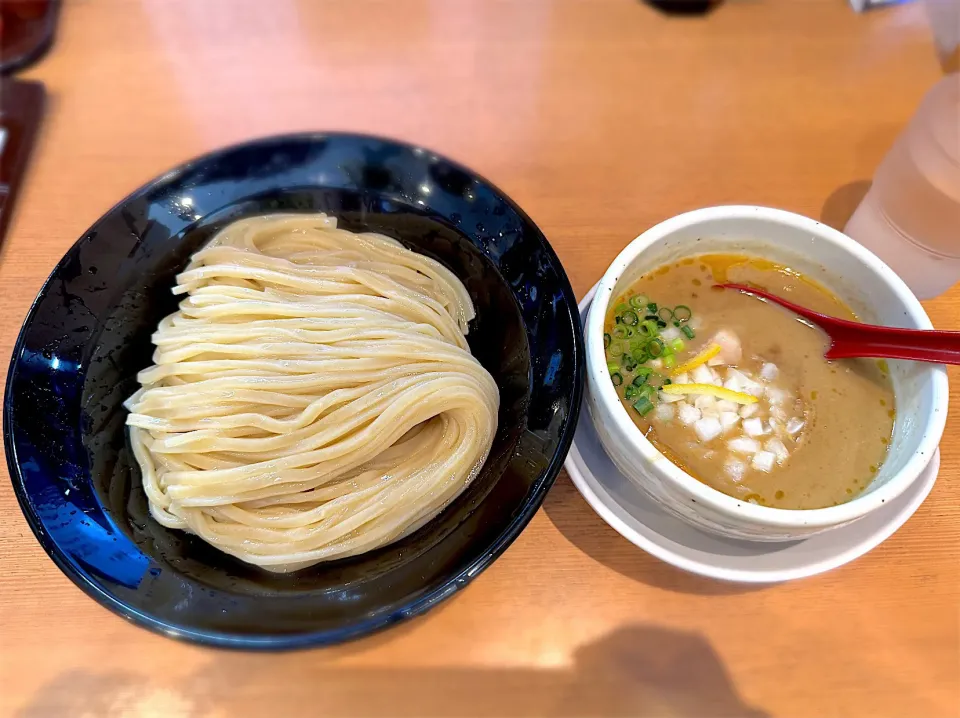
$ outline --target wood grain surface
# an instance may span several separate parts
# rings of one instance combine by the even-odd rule
[[[718,203],[744,202],[783,207],[842,226],[886,150],[940,72],[923,4],[913,3],[857,16],[843,0],[728,0],[707,18],[666,18],[635,0],[428,0],[404,2],[293,0],[66,0],[56,44],[49,56],[23,75],[47,83],[51,103],[14,219],[0,252],[0,349],[8,356],[29,303],[60,256],[106,209],[143,183],[193,155],[240,139],[291,130],[342,129],[385,134],[429,146],[491,178],[531,214],[555,247],[579,296],[587,291],[621,247],[647,227],[677,212]],[[147,633],[101,608],[61,574],[32,537],[5,477],[0,488],[0,716],[43,717],[209,717],[327,715],[468,716],[960,716],[960,433],[952,417],[943,442],[940,478],[927,502],[896,535],[864,558],[824,576],[761,589],[721,584],[677,572],[630,545],[597,517],[563,474],[529,527],[497,563],[457,596],[426,616],[377,636],[337,648],[266,656],[202,649]],[[936,326],[960,328],[960,288],[926,304]]]

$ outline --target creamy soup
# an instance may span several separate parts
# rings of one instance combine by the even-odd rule
[[[789,509],[812,509],[838,505],[858,495],[871,481],[886,455],[894,423],[894,398],[885,363],[867,359],[827,361],[823,356],[829,343],[824,334],[785,309],[741,292],[714,288],[719,281],[753,285],[817,311],[845,319],[856,319],[853,311],[822,286],[788,268],[765,260],[737,255],[703,255],[660,267],[641,278],[612,303],[605,324],[605,346],[611,379],[632,420],[661,452],[697,479],[729,495],[766,506]]]

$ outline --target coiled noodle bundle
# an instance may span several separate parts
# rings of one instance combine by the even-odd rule
[[[474,308],[462,283],[440,264],[379,234],[354,234],[336,227],[336,219],[322,215],[273,215],[240,220],[222,229],[178,277],[174,293],[187,295],[176,312],[162,320],[154,336],[154,365],[138,374],[142,388],[127,401],[129,434],[153,517],[164,526],[193,532],[222,551],[269,570],[283,572],[368,551],[404,537],[434,517],[474,479],[489,451],[496,429],[499,395],[493,378],[470,353],[464,336]]]

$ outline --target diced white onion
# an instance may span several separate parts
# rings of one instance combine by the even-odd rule
[[[719,420],[715,417],[704,417],[694,422],[694,429],[699,439],[704,442],[710,441],[720,435],[722,428]]]
[[[747,419],[754,416],[759,410],[759,407],[757,403],[742,406],[739,410],[739,414],[741,418]]]
[[[761,448],[759,442],[754,439],[746,437],[737,437],[727,442],[727,447],[732,451],[737,453],[750,455],[758,452]]]
[[[742,424],[744,432],[751,437],[756,437],[761,436],[767,433],[766,427],[764,425],[762,420],[756,417],[750,417],[752,418],[745,419]]]
[[[685,372],[672,377],[672,383],[677,384],[686,384],[690,383],[690,378],[688,373]]]
[[[746,465],[742,460],[731,457],[727,459],[724,465],[724,471],[735,481],[739,481],[742,479],[746,469]]]
[[[691,375],[692,382],[700,384],[710,384],[713,380],[713,375],[708,367],[701,365],[692,370]]]
[[[764,390],[763,385],[755,381],[742,372],[732,368],[727,370],[727,379],[723,384],[724,387],[734,391],[743,392],[759,397],[763,396]]]
[[[723,387],[732,391],[738,392],[742,392],[742,383],[739,379],[735,378],[728,378],[722,385]]]
[[[676,410],[672,403],[658,403],[655,413],[656,418],[662,421],[669,421],[675,418]]]
[[[718,355],[711,358],[706,362],[709,367],[715,367],[724,365],[723,359]]]
[[[716,408],[717,400],[713,396],[707,395],[698,395],[694,402],[694,406],[702,411],[707,408]]]
[[[678,404],[678,416],[681,422],[685,425],[689,425],[693,424],[701,418],[701,414],[700,410],[685,402]]]
[[[729,368],[726,374],[726,380],[723,384],[724,387],[736,392],[744,392],[746,385],[753,384],[752,380],[743,373],[733,368]]]
[[[649,366],[654,369],[659,370],[663,368],[663,360],[659,358],[655,358],[649,362]]]
[[[803,420],[796,418],[792,418],[787,421],[786,426],[786,430],[789,435],[794,435],[800,432],[803,428],[805,424]]]
[[[727,400],[719,400],[717,403],[717,408],[721,411],[731,411],[735,412],[738,411],[740,405],[734,402]]]
[[[758,382],[749,379],[743,383],[742,391],[758,398],[764,397],[764,386]]]
[[[767,399],[770,404],[775,406],[783,404],[789,397],[789,393],[782,389],[774,387],[767,387],[764,393],[765,393]]]
[[[761,366],[760,375],[761,379],[768,381],[773,381],[779,376],[779,369],[774,363],[766,363]]]
[[[772,453],[776,456],[777,463],[781,464],[789,458],[789,451],[783,442],[778,438],[771,438],[765,442],[764,447],[765,450]]]
[[[722,359],[725,364],[739,364],[742,358],[742,349],[740,341],[736,334],[728,330],[721,330],[713,337],[712,341],[720,345],[721,350],[718,356]]]
[[[754,455],[751,464],[754,469],[765,472],[770,472],[773,468],[776,460],[776,456],[774,453],[767,451],[760,451]]]
[[[724,411],[720,413],[719,417],[723,431],[726,432],[735,427],[740,420],[739,414],[734,411]]]
[[[782,407],[778,406],[773,406],[770,411],[770,416],[777,420],[784,423],[787,419],[787,415],[785,411]]]
[[[661,401],[669,404],[684,401],[684,396],[675,394],[668,394],[661,391],[658,394],[660,402]]]

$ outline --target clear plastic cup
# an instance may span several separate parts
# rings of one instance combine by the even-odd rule
[[[940,295],[960,279],[960,74],[954,73],[943,78],[925,96],[918,111],[877,169],[872,186],[845,227],[845,233],[875,253],[900,275],[918,297],[924,299]]]

